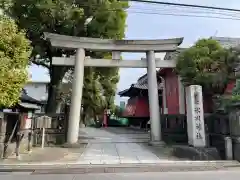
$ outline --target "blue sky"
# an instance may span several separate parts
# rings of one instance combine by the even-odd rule
[[[167,13],[182,12],[191,11],[191,9],[180,9],[175,7],[170,9],[166,6],[152,5],[147,4],[131,3],[129,10],[126,27],[126,39],[156,39],[167,38],[184,37],[184,41],[182,46],[186,47],[192,45],[197,39],[201,38],[213,36],[240,37],[240,20],[225,20],[217,19],[203,18],[176,16],[171,16],[161,15],[158,13]],[[201,2],[198,0],[165,0],[165,2],[171,2],[192,4],[214,6],[222,7],[227,8],[231,8],[240,9],[240,0],[201,0]],[[118,90],[123,90],[129,87],[133,83],[135,83],[138,77],[146,73],[146,69],[120,69],[120,81],[118,84]],[[31,72],[33,81],[48,81],[49,79],[47,70],[37,66],[33,66],[28,70]],[[124,54],[124,59],[139,59],[146,56],[143,54],[128,54]],[[116,103],[119,104],[120,98],[116,96]],[[237,16],[240,17],[240,12]],[[212,16],[217,16],[213,15],[209,14]],[[142,13],[135,13],[140,12]]]

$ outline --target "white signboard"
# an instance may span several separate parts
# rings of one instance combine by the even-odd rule
[[[206,145],[205,132],[204,117],[203,104],[202,91],[202,87],[198,85],[192,85],[186,88],[186,97],[187,115],[188,135],[189,144],[195,147],[205,147]]]
[[[25,124],[25,129],[31,129],[31,125],[32,119],[28,118],[24,121],[26,121]]]
[[[28,118],[32,118],[33,115],[31,111],[29,111],[28,114]]]
[[[4,117],[4,112],[0,112],[0,119],[3,119]]]

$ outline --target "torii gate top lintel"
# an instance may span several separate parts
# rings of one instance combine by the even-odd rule
[[[104,39],[96,38],[78,37],[62,35],[50,33],[44,33],[44,38],[50,40],[52,46],[56,47],[65,48],[75,49],[82,48],[90,50],[111,51],[132,52],[144,52],[148,51],[163,52],[176,51],[178,47],[182,42],[183,38],[162,39],[154,40],[120,40]]]

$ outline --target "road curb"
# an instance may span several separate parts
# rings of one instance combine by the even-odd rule
[[[240,164],[230,164],[230,162],[192,162],[177,162],[175,163],[170,163],[148,164],[131,164],[109,165],[91,165],[69,164],[47,165],[42,164],[34,165],[30,164],[26,165],[0,165],[0,172],[30,172],[33,174],[77,174],[98,173],[121,173],[144,172],[168,172],[191,171],[207,171],[223,169],[228,168],[240,167]]]
[[[120,167],[118,166],[125,167],[139,166],[154,165],[189,165],[193,166],[198,165],[205,165],[210,166],[217,165],[232,166],[239,165],[240,167],[240,163],[237,161],[196,161],[182,160],[184,161],[178,160],[163,160],[158,163],[133,163],[113,164],[81,164],[81,162],[73,161],[53,162],[46,162],[36,163],[32,162],[28,163],[20,162],[18,164],[14,163],[3,163],[5,162],[0,163],[0,167],[27,167],[32,166],[30,167],[53,166],[51,167],[60,166],[69,167],[69,166],[92,167],[100,166],[103,167]]]

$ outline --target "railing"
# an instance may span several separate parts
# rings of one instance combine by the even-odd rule
[[[183,115],[180,114],[176,115],[161,115],[161,123],[163,140],[169,143],[175,143],[186,144],[188,141],[187,128],[187,124],[186,115]]]
[[[225,137],[230,136],[229,120],[228,115],[224,114],[209,114],[205,116],[205,123],[207,126],[207,131],[209,138],[209,145],[210,147],[214,147],[218,150],[219,154],[222,159],[225,159],[226,155],[225,143]]]

